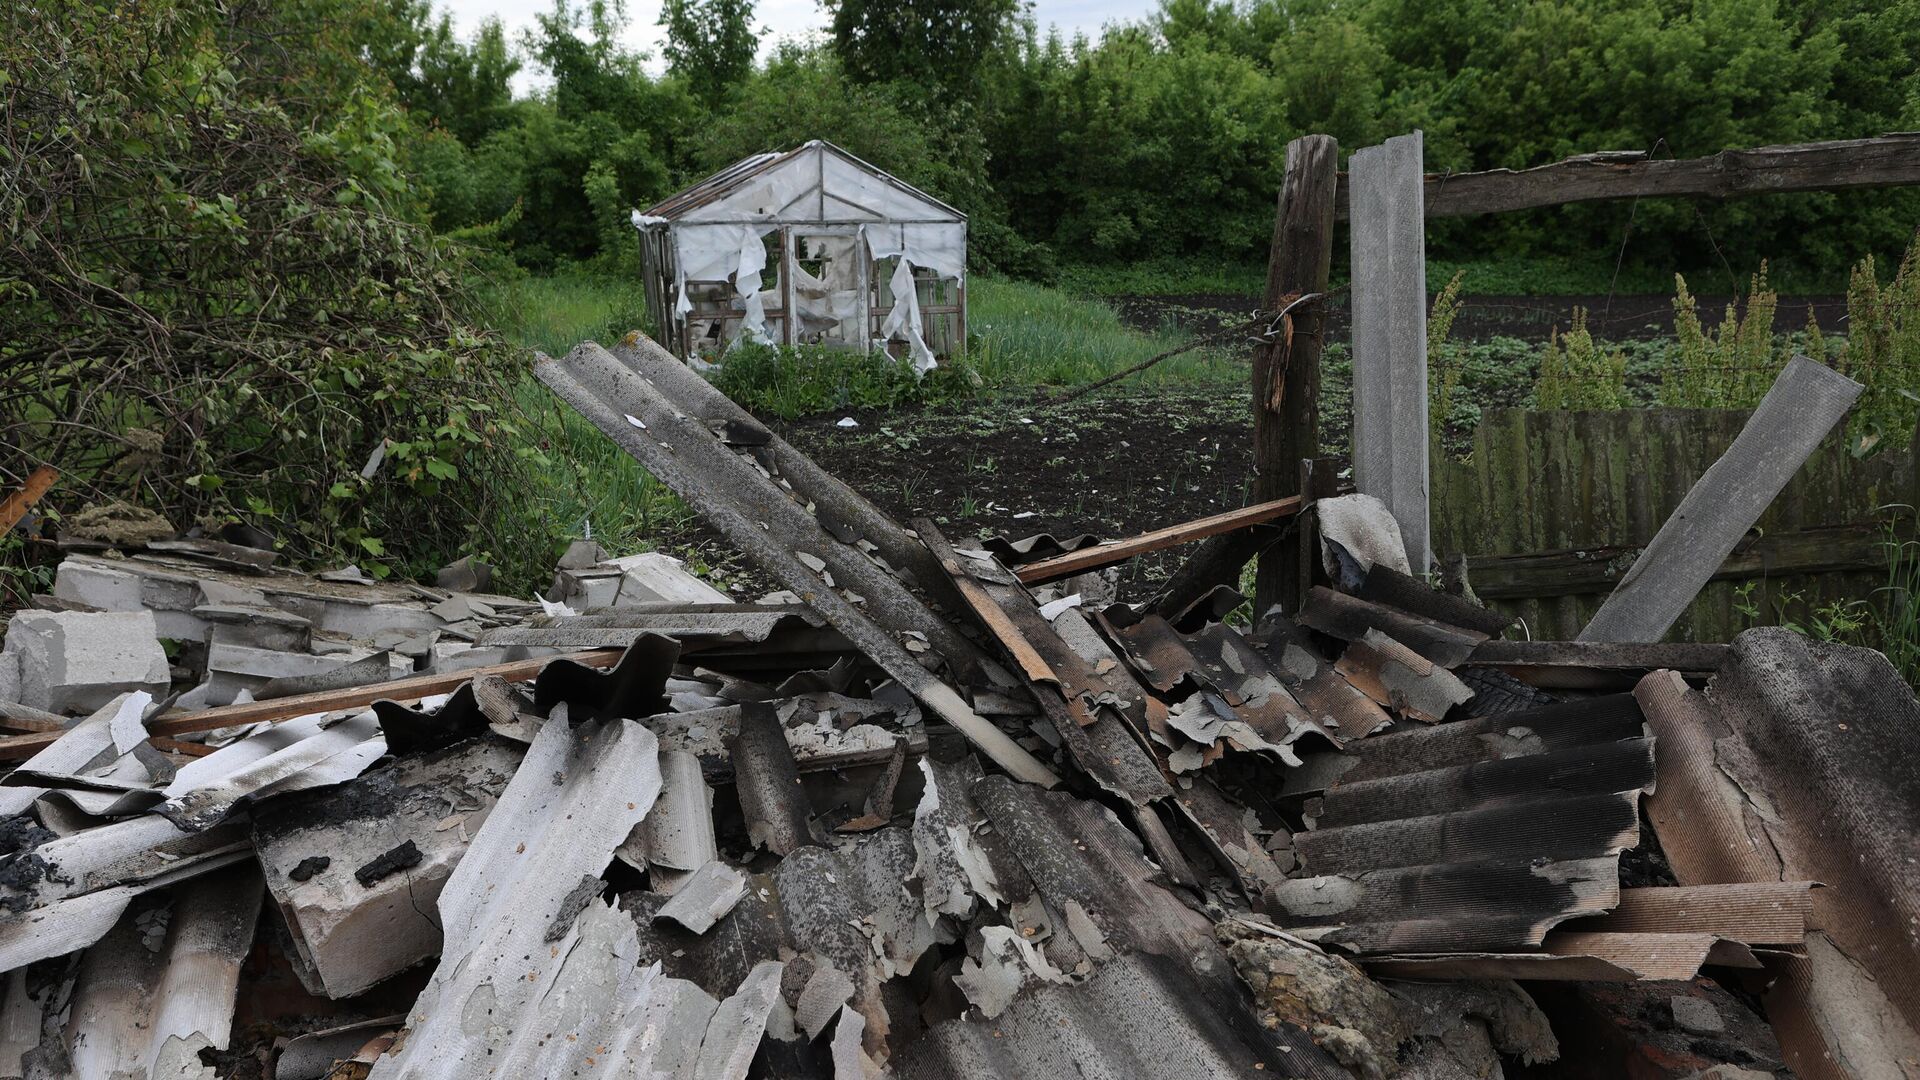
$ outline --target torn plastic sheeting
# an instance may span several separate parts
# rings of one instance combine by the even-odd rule
[[[795,240],[796,245],[806,243],[808,259],[820,259],[822,275],[818,277],[796,258],[791,264],[792,277],[791,292],[795,321],[795,340],[804,341],[816,335],[829,335],[857,343],[863,339],[866,331],[861,324],[865,294],[859,256],[861,246],[858,237],[852,234],[830,232],[809,234]]]
[[[761,274],[766,265],[765,235],[777,231],[778,225],[722,224],[687,224],[674,228],[675,259],[676,317],[684,318],[694,307],[687,288],[688,281],[723,281],[733,277],[736,296],[745,314],[741,322],[740,334],[762,342],[767,340],[764,318],[764,291],[759,288]]]
[[[933,225],[887,224],[861,227],[874,263],[884,258],[898,257],[889,285],[895,301],[879,332],[882,344],[902,336],[908,343],[916,371],[923,374],[936,366],[937,360],[923,338],[917,286],[913,272],[916,266],[932,269],[943,278],[964,280],[965,224]]]

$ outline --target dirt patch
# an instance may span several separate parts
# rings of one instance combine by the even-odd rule
[[[1641,340],[1673,336],[1672,296],[1642,295],[1527,296],[1473,295],[1464,298],[1461,312],[1452,329],[1452,341],[1482,341],[1501,336],[1544,342],[1553,330],[1570,327],[1575,306],[1587,309],[1589,331],[1604,340]],[[1231,294],[1121,296],[1111,301],[1127,325],[1149,332],[1169,325],[1196,332],[1209,332],[1246,320],[1257,310],[1257,298]],[[1810,309],[1821,326],[1831,333],[1844,325],[1847,304],[1843,295],[1783,297],[1776,308],[1775,333],[1804,330]],[[1344,295],[1337,297],[1330,313],[1329,341],[1349,341],[1351,333],[1349,308]],[[1732,296],[1697,296],[1697,310],[1704,324],[1718,325]]]
[[[1250,494],[1251,432],[1245,393],[1235,388],[1176,388],[1141,392],[1122,391],[1056,406],[1030,397],[976,403],[965,408],[856,411],[773,423],[785,438],[900,522],[929,516],[956,542],[1000,534],[1018,537],[1044,532],[1117,538],[1242,506]],[[697,525],[669,542],[694,546],[738,576],[740,596],[779,587],[748,572],[717,537]],[[1177,567],[1185,551],[1177,549],[1136,559],[1123,570],[1122,596],[1159,583]],[[860,426],[839,428],[838,421],[849,414]]]

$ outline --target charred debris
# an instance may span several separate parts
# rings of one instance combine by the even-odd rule
[[[1759,629],[1726,646],[1523,641],[1498,614],[1413,576],[1391,517],[1365,495],[1287,500],[1125,541],[948,538],[932,521],[894,522],[645,338],[543,361],[538,374],[785,588],[741,604],[657,555],[610,560],[588,543],[563,558],[550,597],[533,603],[486,593],[483,566],[453,566],[436,589],[285,571],[245,544],[179,540],[69,556],[41,609],[14,614],[0,661],[6,776],[0,783],[0,1075],[30,1077],[1086,1077],[1913,1076],[1920,1058],[1920,854],[1913,695],[1880,655]],[[1184,584],[1155,597],[1115,598],[1100,571],[1139,551],[1273,521],[1311,532],[1318,583],[1298,608],[1237,625],[1238,594]]]

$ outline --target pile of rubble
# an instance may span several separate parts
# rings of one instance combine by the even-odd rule
[[[1363,495],[1283,509],[1318,534],[1322,581],[1299,608],[1236,625],[1237,593],[1188,585],[1129,605],[1097,573],[1149,542],[949,540],[933,522],[894,523],[645,339],[542,362],[542,378],[786,587],[757,603],[735,603],[659,554],[612,560],[588,544],[569,551],[545,600],[486,595],[483,568],[459,564],[434,588],[290,573],[231,545],[177,541],[68,557],[41,609],[14,614],[0,656],[0,758],[18,763],[0,782],[0,1077],[204,1077],[1347,1077],[1915,1075],[1919,801],[1910,754],[1920,706],[1879,654],[1755,630],[1728,647],[1508,642],[1506,619],[1413,577],[1389,516]]]

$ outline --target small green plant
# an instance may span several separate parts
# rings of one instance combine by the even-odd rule
[[[1429,370],[1429,425],[1436,444],[1440,441],[1453,412],[1454,395],[1459,385],[1461,348],[1449,341],[1451,329],[1462,308],[1460,292],[1467,271],[1463,269],[1456,272],[1434,298],[1427,324],[1427,350]]]
[[[1880,284],[1871,255],[1854,268],[1848,291],[1848,334],[1846,347],[1835,366],[1868,388],[1850,419],[1849,431],[1862,451],[1887,441],[1903,446],[1912,433],[1920,407],[1920,323],[1920,233],[1916,235],[1890,283]]]
[[[1879,618],[1872,605],[1863,599],[1834,600],[1809,609],[1804,620],[1787,614],[1792,609],[1805,606],[1805,593],[1798,590],[1778,590],[1772,597],[1773,609],[1770,613],[1762,609],[1756,594],[1759,582],[1750,580],[1735,587],[1732,607],[1750,626],[1771,625],[1787,629],[1819,641],[1859,645]]]
[[[1698,317],[1697,304],[1683,276],[1675,274],[1676,293],[1673,302],[1677,348],[1675,360],[1664,373],[1659,396],[1661,405],[1692,408],[1748,408],[1756,405],[1795,350],[1791,337],[1777,338],[1773,331],[1779,296],[1770,286],[1765,263],[1752,278],[1743,311],[1730,301],[1720,326],[1709,332]]]
[[[1626,354],[1618,349],[1608,351],[1596,343],[1587,328],[1585,308],[1575,307],[1570,330],[1563,336],[1555,328],[1544,353],[1535,386],[1535,399],[1539,409],[1619,409],[1629,404],[1626,389]]]
[[[1886,584],[1877,590],[1875,606],[1876,621],[1873,645],[1881,651],[1910,684],[1920,682],[1920,543],[1900,527],[1900,511],[1909,517],[1915,511],[1909,506],[1890,506],[1882,509],[1894,512],[1887,517],[1882,542],[1888,555]]]

